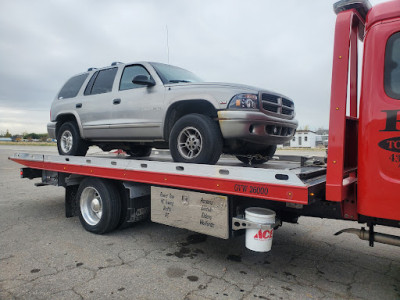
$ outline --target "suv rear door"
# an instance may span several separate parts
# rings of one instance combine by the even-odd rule
[[[109,138],[111,134],[109,129],[111,116],[111,109],[113,105],[113,101],[117,98],[117,95],[113,88],[115,77],[118,70],[118,67],[114,67],[97,71],[93,74],[86,87],[82,98],[76,104],[76,110],[80,118],[82,126],[84,137],[90,139],[96,139]]]

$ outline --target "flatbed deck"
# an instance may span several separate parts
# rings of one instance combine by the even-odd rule
[[[166,157],[147,159],[133,159],[128,156],[113,155],[91,156],[86,157],[49,155],[30,153],[15,153],[10,159],[29,168],[77,175],[88,176],[143,183],[160,186],[164,186],[223,194],[232,195],[306,205],[310,203],[317,192],[324,188],[326,170],[325,166],[304,165],[304,159],[290,157],[283,157],[275,159],[261,165],[247,166],[233,161],[228,158],[222,158],[217,165],[207,165],[176,163]]]

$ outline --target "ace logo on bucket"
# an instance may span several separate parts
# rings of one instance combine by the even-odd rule
[[[254,239],[257,240],[264,241],[262,240],[272,239],[273,235],[273,229],[269,230],[262,231],[261,228],[258,232],[258,233],[255,234]]]

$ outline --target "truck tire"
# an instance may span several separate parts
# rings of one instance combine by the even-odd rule
[[[257,154],[241,155],[236,155],[237,159],[247,165],[256,164],[261,164],[266,162],[270,159],[272,158],[276,151],[277,147],[276,145],[274,145],[267,147],[264,151],[260,151],[262,152]],[[255,155],[254,156],[254,157],[251,156]]]
[[[151,155],[152,149],[151,147],[147,146],[142,146],[138,145],[140,146],[135,146],[131,147],[128,151],[125,151],[132,157],[138,158],[141,157],[148,157]]]
[[[67,122],[61,125],[58,131],[57,138],[57,145],[58,151],[60,155],[84,156],[85,156],[88,150],[88,145],[80,136],[76,123],[72,122]]]
[[[207,116],[199,114],[189,114],[179,119],[175,124],[172,129],[170,137],[169,144],[171,155],[174,161],[178,162],[204,164],[215,164],[218,160],[222,152],[222,136],[217,123]]]
[[[98,178],[92,178],[88,177],[82,181],[78,189],[77,198],[79,209],[79,218],[82,225],[87,231],[98,234],[103,234],[111,231],[115,229],[120,221],[121,207],[121,201],[119,192],[114,184],[110,181]]]

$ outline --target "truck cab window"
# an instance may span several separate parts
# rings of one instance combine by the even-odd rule
[[[390,97],[396,99],[400,100],[400,31],[391,36],[388,40],[386,47],[385,59],[384,80],[384,86],[386,94]]]

